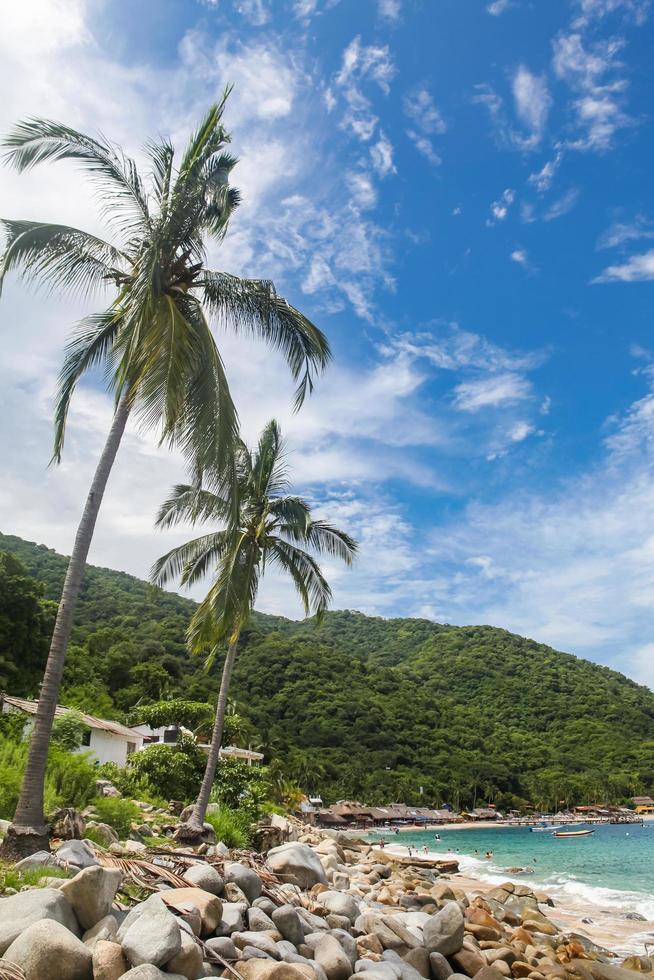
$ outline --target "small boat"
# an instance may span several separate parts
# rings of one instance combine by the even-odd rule
[[[557,831],[563,829],[563,825],[556,826],[548,825],[543,825],[545,826],[529,827],[530,832],[552,832]]]
[[[556,838],[570,838],[583,837],[594,834],[595,830],[591,829],[590,830],[570,831],[562,831],[564,832],[557,831],[553,832],[552,836]]]

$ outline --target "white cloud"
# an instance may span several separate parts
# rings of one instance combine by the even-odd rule
[[[236,11],[246,18],[249,22],[255,26],[262,26],[270,20],[271,13],[266,3],[262,0],[236,0],[235,7]]]
[[[333,88],[328,90],[333,100],[335,92],[339,93],[345,104],[345,110],[341,122],[342,128],[348,129],[360,140],[366,142],[372,138],[377,127],[378,119],[372,108],[371,100],[362,92],[362,86],[366,83],[373,82],[386,96],[390,90],[390,84],[395,74],[395,69],[388,46],[362,45],[360,36],[356,36],[347,46],[343,52],[340,70],[335,76]]]
[[[366,210],[374,207],[377,201],[377,192],[368,173],[361,171],[351,171],[346,174],[346,183],[352,195],[353,200],[359,208]]]
[[[397,172],[393,162],[393,146],[383,132],[380,132],[378,141],[370,149],[370,153],[374,170],[381,179]]]
[[[539,171],[531,174],[528,179],[529,184],[535,187],[539,194],[543,194],[550,188],[562,160],[562,153],[558,152],[553,160],[547,161]]]
[[[399,19],[401,12],[401,0],[377,0],[379,15],[383,18],[392,22],[396,21]]]
[[[494,0],[486,7],[486,11],[493,16],[499,16],[509,8],[511,4],[511,0]]]
[[[507,218],[509,211],[515,200],[515,191],[510,188],[506,188],[499,199],[493,202],[490,207],[491,217],[487,221],[487,225],[491,225],[497,222],[503,221]]]
[[[519,402],[531,397],[532,389],[530,382],[520,375],[513,373],[505,373],[462,383],[455,388],[455,405],[459,410],[467,412],[476,412],[483,408],[496,407]]]
[[[579,190],[572,188],[563,194],[563,195],[550,205],[543,215],[543,219],[549,222],[557,219],[563,216],[573,209],[579,198]]]
[[[651,0],[577,0],[578,5],[582,16],[581,20],[582,24],[593,18],[601,18],[617,12],[621,12],[632,17],[637,24],[643,24],[646,19],[651,6]]]
[[[446,124],[429,91],[423,87],[419,87],[406,96],[403,101],[404,111],[408,118],[420,129],[425,133],[443,135],[447,130]]]
[[[600,250],[620,247],[628,242],[646,239],[654,238],[654,228],[649,221],[641,215],[637,215],[632,222],[614,222],[600,237],[596,246]]]
[[[535,432],[535,427],[532,425],[524,421],[520,421],[513,426],[509,433],[509,437],[512,442],[522,442],[532,434]]]
[[[572,110],[579,135],[565,143],[569,148],[584,151],[608,151],[613,145],[616,133],[621,129],[633,125],[634,121],[623,110],[624,97],[628,86],[627,79],[614,75],[622,67],[617,57],[624,46],[624,41],[619,38],[596,42],[587,47],[581,34],[574,32],[569,34],[560,34],[554,41],[553,65],[556,76],[569,85],[574,94]],[[609,73],[613,75],[612,79],[605,78]]]
[[[529,130],[529,136],[522,141],[524,149],[534,148],[541,142],[552,102],[545,77],[532,74],[525,66],[521,64],[513,77],[512,87],[515,104],[516,114],[525,127]]]
[[[442,159],[436,151],[431,140],[425,136],[412,129],[407,129],[407,135],[414,144],[419,153],[424,156],[431,165],[435,167],[442,165]]]
[[[522,248],[518,248],[511,252],[510,259],[515,263],[524,267],[529,267],[529,261],[528,256],[526,250]]]
[[[609,266],[592,281],[596,283],[617,282],[641,282],[654,280],[654,249],[645,253],[632,256],[624,263]]]

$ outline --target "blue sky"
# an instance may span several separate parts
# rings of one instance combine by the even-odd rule
[[[297,484],[322,511],[360,537],[363,555],[353,573],[330,567],[337,605],[381,615],[422,615],[453,623],[493,623],[618,668],[645,683],[654,683],[654,493],[652,489],[654,214],[651,203],[654,12],[648,0],[222,0],[212,2],[28,0],[12,11],[0,46],[1,128],[27,113],[54,116],[89,131],[101,129],[136,153],[147,136],[165,131],[178,143],[227,82],[235,83],[227,115],[240,163],[233,176],[245,196],[225,245],[212,256],[217,268],[274,279],[279,289],[327,332],[335,358],[311,402],[295,417],[290,410],[292,386],[282,362],[258,345],[220,338],[247,438],[275,413],[287,432]],[[110,404],[96,383],[80,391],[63,466],[48,471],[52,391],[63,339],[81,308],[31,295],[15,281],[7,286],[0,313],[8,348],[0,370],[1,432],[6,464],[0,483],[2,528],[68,551],[87,481],[108,423]],[[181,477],[181,462],[158,451],[153,436],[131,431],[110,487],[90,560],[140,574],[178,537],[152,533],[152,515],[169,484]],[[57,167],[20,178],[5,172],[0,183],[0,214],[100,227],[95,203],[72,170]],[[297,603],[284,584],[273,577],[262,591],[260,609],[298,615]]]

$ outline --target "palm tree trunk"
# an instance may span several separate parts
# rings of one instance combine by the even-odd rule
[[[211,791],[219,758],[225,719],[231,677],[235,660],[238,640],[238,633],[230,642],[223,669],[211,744],[201,787],[192,815],[187,824],[181,826],[176,836],[180,839],[189,839],[196,837],[202,833]]]
[[[77,601],[99,510],[110,474],[130,412],[130,405],[124,397],[117,407],[106,443],[96,469],[77,532],[66,575],[41,688],[20,795],[14,818],[0,847],[0,856],[13,859],[48,848],[49,831],[43,812],[45,776],[49,743]]]

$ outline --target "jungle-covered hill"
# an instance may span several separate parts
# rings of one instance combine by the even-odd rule
[[[279,758],[304,788],[321,792],[326,801],[352,796],[369,802],[398,801],[470,805],[489,798],[505,806],[520,799],[543,805],[621,798],[654,790],[654,694],[618,673],[500,629],[485,626],[453,627],[424,620],[371,618],[350,610],[329,612],[321,626],[256,613],[241,642],[231,695],[267,755]],[[174,697],[213,701],[217,693],[219,665],[209,674],[185,652],[184,631],[195,603],[121,572],[89,566],[65,673],[62,701],[106,717],[123,717],[136,703]],[[30,696],[36,692],[54,609],[63,581],[67,560],[49,548],[0,534],[0,550],[18,559],[25,569],[7,560],[0,564],[0,688]],[[18,636],[22,645],[20,655],[14,647]]]

